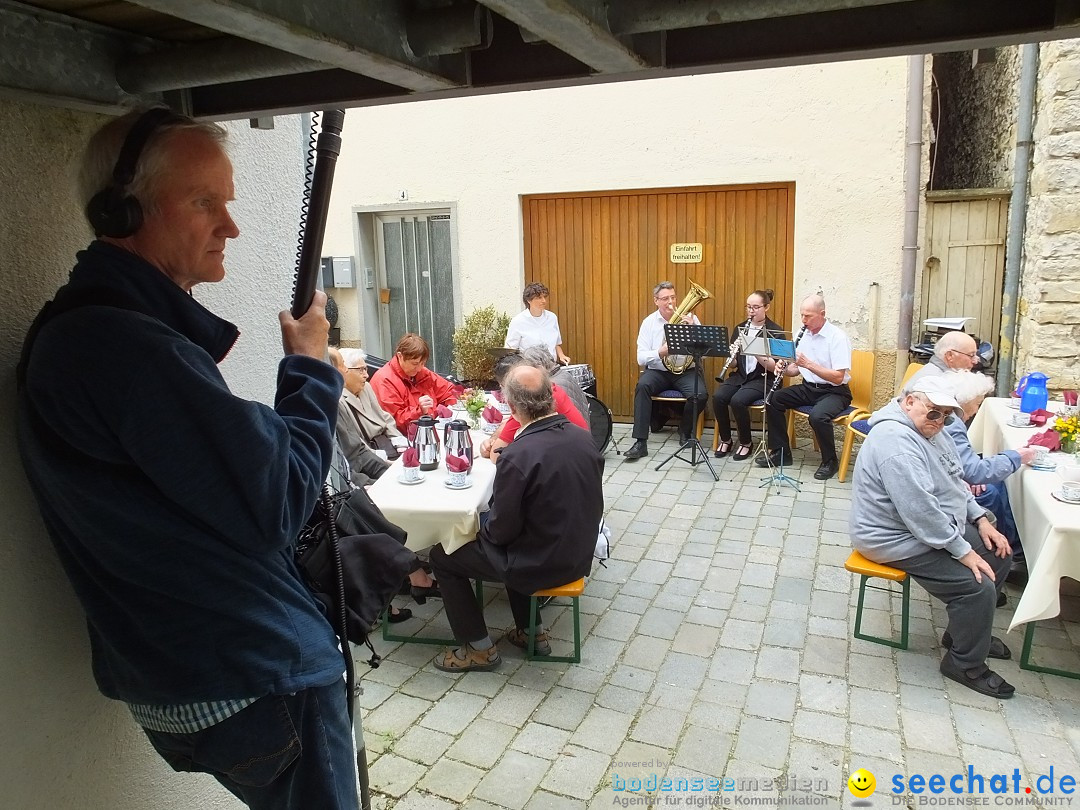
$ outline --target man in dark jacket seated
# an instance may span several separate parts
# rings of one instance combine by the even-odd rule
[[[452,672],[495,669],[502,660],[488,632],[481,606],[476,603],[470,578],[505,582],[516,627],[507,633],[507,640],[519,647],[526,647],[530,593],[572,582],[589,573],[603,506],[602,477],[604,460],[583,430],[555,412],[551,382],[543,370],[519,364],[508,372],[503,388],[511,413],[523,426],[513,442],[502,449],[495,479],[489,517],[474,541],[449,555],[438,545],[431,550],[430,562],[441,587],[446,614],[455,637],[463,646],[434,661],[437,669]],[[536,632],[536,652],[550,654],[550,644],[538,614]]]

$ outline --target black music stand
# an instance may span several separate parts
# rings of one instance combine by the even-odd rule
[[[775,483],[779,489],[784,483],[801,492],[801,486],[798,480],[784,473],[783,455],[781,451],[779,466],[775,466],[771,463],[770,452],[768,445],[768,401],[772,392],[764,387],[767,376],[763,378],[763,409],[762,416],[763,426],[762,437],[758,447],[753,455],[748,461],[752,464],[758,456],[763,453],[771,473],[763,478],[759,488]],[[793,362],[795,357],[795,345],[785,333],[784,337],[769,335],[764,340],[765,353],[754,355],[760,357],[769,357],[777,361]]]
[[[709,326],[693,324],[664,324],[665,341],[670,354],[690,355],[694,360],[693,372],[695,376],[693,404],[693,418],[690,425],[690,434],[685,442],[654,469],[659,470],[675,457],[693,466],[696,466],[704,461],[716,482],[719,478],[697,436],[698,406],[699,387],[702,379],[702,358],[706,356],[729,356],[728,332],[726,326]],[[690,451],[689,459],[680,455],[685,449]]]

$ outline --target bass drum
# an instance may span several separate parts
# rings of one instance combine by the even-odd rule
[[[612,439],[613,421],[612,412],[605,404],[592,394],[585,393],[589,408],[588,416],[591,434],[597,448],[601,453],[605,452]],[[619,453],[617,447],[615,452]]]

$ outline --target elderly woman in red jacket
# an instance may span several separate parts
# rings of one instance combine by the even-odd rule
[[[402,433],[406,433],[408,424],[423,415],[432,414],[438,405],[448,405],[457,401],[452,383],[424,367],[431,353],[427,342],[418,334],[408,333],[400,339],[395,349],[395,355],[371,378],[370,385],[383,409],[393,417],[398,428]]]

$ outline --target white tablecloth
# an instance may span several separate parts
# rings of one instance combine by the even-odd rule
[[[1027,561],[1029,580],[1014,613],[1010,631],[1021,624],[1057,616],[1060,611],[1059,582],[1065,576],[1080,580],[1080,505],[1063,503],[1052,497],[1051,492],[1060,488],[1062,479],[1058,471],[1040,471],[1024,466],[1006,480],[1010,500]],[[991,456],[1005,449],[1017,449],[1025,445],[1032,435],[1049,428],[1015,428],[1008,424],[1010,415],[1017,412],[1002,398],[987,398],[968,431],[974,450]],[[1049,456],[1060,466],[1075,460],[1066,454],[1053,453]],[[1055,410],[1054,403],[1047,410]]]
[[[440,453],[440,463],[438,469],[421,472],[425,479],[421,484],[403,485],[398,480],[402,473],[400,457],[371,487],[368,493],[388,519],[408,532],[407,547],[416,552],[440,543],[449,554],[474,539],[479,526],[479,514],[487,509],[492,492],[496,466],[489,460],[479,456],[479,445],[487,437],[475,430],[472,435],[476,457],[469,478],[473,485],[468,489],[453,490],[443,485],[447,479],[444,454]]]

